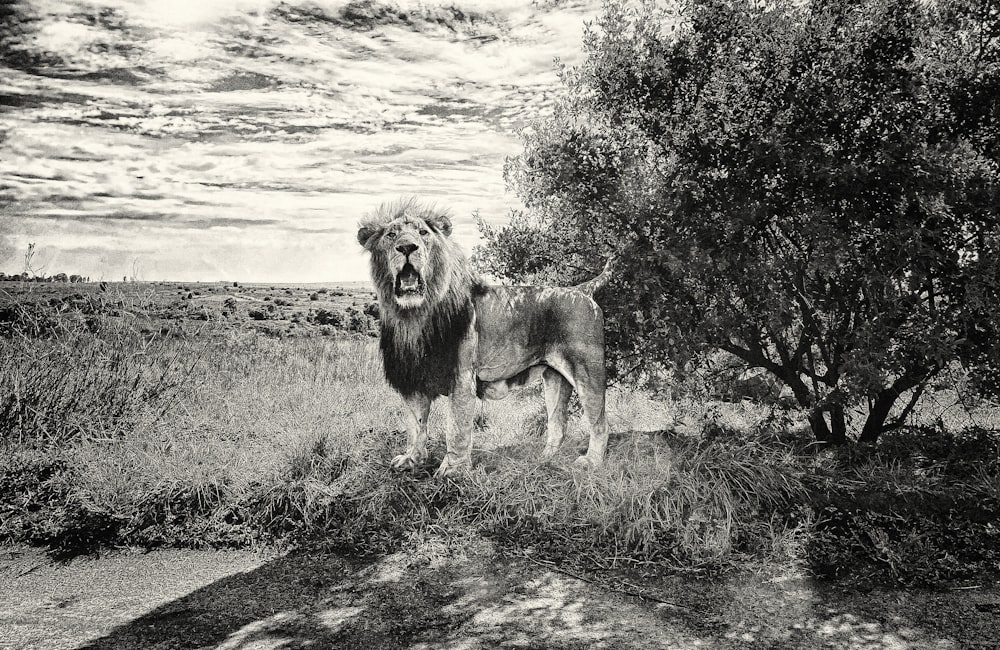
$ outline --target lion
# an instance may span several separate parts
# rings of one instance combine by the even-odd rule
[[[575,287],[489,286],[480,279],[453,238],[449,212],[410,198],[382,205],[359,226],[358,241],[370,254],[370,269],[381,310],[380,344],[386,381],[402,395],[408,443],[405,452],[392,459],[391,467],[410,470],[427,459],[427,420],[433,399],[449,395],[454,426],[446,433],[446,454],[435,476],[447,476],[470,468],[473,424],[477,398],[502,399],[514,388],[542,377],[548,419],[543,459],[555,455],[564,435],[570,391],[576,389],[590,433],[587,451],[573,464],[589,469],[602,465],[609,435],[605,411],[606,376],[603,314],[592,294],[607,283],[611,262],[598,277]]]

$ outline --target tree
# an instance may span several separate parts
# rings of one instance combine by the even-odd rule
[[[683,364],[708,349],[727,350],[751,367],[768,370],[791,389],[820,441],[846,441],[846,409],[860,403],[868,407],[859,439],[873,442],[881,432],[901,423],[930,381],[957,359],[971,369],[983,390],[996,390],[1000,256],[1000,15],[997,0],[840,0],[749,2],[738,0],[691,0],[670,8],[612,0],[585,37],[586,62],[561,72],[564,91],[552,117],[525,131],[523,154],[509,161],[504,174],[527,208],[502,228],[486,228],[477,259],[490,273],[519,280],[566,265],[599,267],[598,253],[619,249],[616,289],[606,295],[610,350],[620,369],[652,364]]]

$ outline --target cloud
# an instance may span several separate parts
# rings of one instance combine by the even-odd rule
[[[0,267],[8,267],[10,263],[14,260],[16,253],[16,249],[13,241],[10,236],[3,232],[5,226],[3,218],[0,216]]]
[[[120,266],[141,255],[147,278],[195,279],[217,273],[248,280],[319,281],[366,278],[365,264],[353,236],[360,216],[382,201],[403,194],[418,195],[453,208],[457,240],[468,250],[478,242],[472,211],[497,224],[519,201],[504,188],[502,161],[520,149],[517,131],[548,110],[557,80],[553,56],[572,62],[578,55],[583,20],[599,8],[598,0],[562,6],[518,0],[463,1],[435,4],[417,0],[360,3],[332,0],[313,2],[101,0],[95,5],[66,0],[39,5],[37,18],[11,46],[21,54],[0,58],[0,96],[9,107],[0,112],[6,137],[0,143],[0,191],[10,223],[0,242],[0,251],[17,250],[31,238],[61,251],[58,263],[77,266],[65,271],[112,278],[130,272]]]

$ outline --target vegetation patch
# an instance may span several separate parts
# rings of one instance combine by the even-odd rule
[[[438,435],[429,459],[412,473],[392,472],[387,463],[403,444],[398,399],[382,380],[376,341],[338,330],[339,336],[267,337],[228,321],[180,334],[177,322],[164,333],[148,331],[163,294],[146,301],[97,300],[92,327],[81,326],[73,309],[45,333],[8,332],[1,340],[0,541],[44,545],[58,558],[114,546],[237,547],[315,543],[360,554],[383,554],[428,534],[489,536],[504,550],[586,570],[719,571],[757,558],[823,576],[892,584],[962,584],[994,580],[999,574],[1000,437],[988,428],[908,427],[886,434],[879,445],[831,449],[814,445],[803,413],[745,401],[729,403],[712,400],[713,387],[693,387],[689,396],[622,386],[609,391],[608,416],[614,430],[605,466],[591,474],[570,469],[585,428],[573,408],[564,450],[552,462],[540,462],[542,398],[535,386],[483,408],[476,422],[474,469],[457,481],[438,481],[431,476],[444,451]],[[439,402],[431,412],[433,431],[449,426],[447,407]]]
[[[894,433],[878,448],[862,448],[841,453],[835,462],[817,475],[812,504],[817,518],[807,557],[815,574],[832,577],[849,576],[882,582],[905,584],[936,585],[958,581],[995,579],[1000,573],[1000,432],[975,428],[954,434],[929,427]]]

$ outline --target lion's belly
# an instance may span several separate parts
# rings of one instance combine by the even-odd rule
[[[544,366],[532,366],[508,377],[497,379],[495,373],[484,373],[477,376],[477,397],[496,400],[502,399],[508,395],[512,389],[537,381],[541,376],[544,370]]]
[[[600,310],[590,297],[574,290],[531,287],[491,287],[489,291],[475,300],[477,344],[475,367],[478,396],[499,400],[515,388],[539,379],[547,366],[559,370],[569,365],[564,351],[578,348],[581,341],[588,341],[603,334]]]

